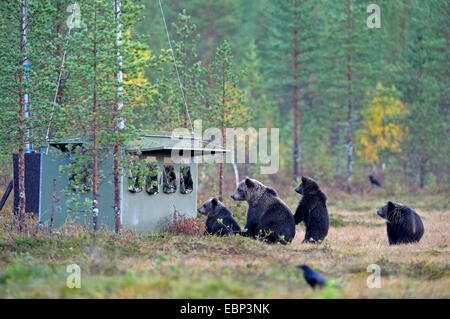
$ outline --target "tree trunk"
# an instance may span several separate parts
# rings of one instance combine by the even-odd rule
[[[56,53],[59,60],[57,75],[57,78],[59,78],[59,74],[63,71],[61,70],[62,66],[62,48],[60,42],[59,44],[59,39],[57,39],[56,48]],[[61,83],[58,87],[56,102],[57,104],[61,105],[62,103],[62,86]],[[61,35],[61,24],[62,26],[61,20],[58,20],[57,24],[56,25],[56,34],[57,38]],[[57,11],[57,12],[61,12],[61,2],[58,1],[56,5]]]
[[[24,59],[23,57],[25,49],[25,37],[24,39],[25,25],[24,21],[25,17],[25,8],[23,2],[20,2],[21,16],[21,20],[20,29],[21,33],[20,48],[21,56],[19,62],[19,122],[19,132],[18,137],[19,141],[18,156],[18,187],[19,199],[18,203],[19,215],[19,230],[24,232],[25,228],[24,222],[25,216],[26,199],[25,190],[25,134],[25,120],[24,103],[25,105],[24,96],[24,71],[23,67]]]
[[[299,120],[299,110],[298,103],[299,99],[298,92],[298,58],[299,54],[298,39],[298,17],[297,8],[298,6],[297,1],[294,1],[294,19],[295,23],[294,30],[294,77],[293,98],[294,120],[293,135],[294,133],[294,150],[293,154],[294,158],[293,176],[293,180],[297,181],[299,175],[298,168],[300,159],[299,156],[299,138],[298,134]]]
[[[377,174],[377,165],[375,161],[372,161],[372,169],[373,173]]]
[[[221,156],[222,158],[221,162],[219,164],[219,200],[222,201],[223,201],[223,168],[224,162],[223,164],[224,157],[223,153]],[[222,142],[224,138],[224,133],[222,129]],[[224,144],[224,142],[222,146],[223,148]]]
[[[222,102],[221,100],[222,110],[221,114],[222,118],[221,125],[222,143],[222,147],[223,149],[226,144],[225,137],[225,116],[226,94],[226,84],[225,63],[225,56],[222,61]],[[222,157],[221,161],[219,165],[219,200],[223,202],[223,169],[225,155],[222,152],[221,158]]]
[[[118,233],[120,232],[120,213],[121,215],[120,206],[120,186],[120,145],[121,139],[117,136],[114,147],[114,155],[113,153],[114,161],[113,165],[114,185],[114,208],[115,228],[115,232]],[[118,74],[120,66],[119,58],[118,53],[118,39],[115,40],[114,46],[115,50],[115,54],[117,57],[117,71],[115,77],[117,80],[116,84],[115,97],[115,124],[114,131],[119,130],[120,121],[119,112],[119,91]],[[118,21],[119,14],[118,1],[120,0],[115,0],[114,5],[115,17],[115,21]]]
[[[425,179],[426,169],[425,170],[426,161],[425,163],[422,159],[419,164],[419,184],[420,188],[423,188],[425,184]]]
[[[347,192],[351,193],[352,168],[353,164],[353,138],[352,115],[352,35],[351,12],[351,0],[348,0],[347,5],[347,16],[348,38],[347,66],[348,90],[348,118],[347,116],[348,124],[347,151]]]
[[[235,181],[236,187],[238,186],[239,182],[239,173],[238,168],[236,164],[237,163],[232,163],[233,168],[235,176]]]
[[[211,16],[211,4],[210,0],[207,0],[206,7],[206,37],[207,57],[206,66],[208,71],[207,76],[207,83],[209,88],[211,88],[212,82],[212,80],[210,68],[212,60],[212,47],[211,49],[212,43],[212,37]]]
[[[419,47],[418,54],[419,65],[418,80],[417,82],[418,86],[419,99],[420,111],[420,117],[423,117],[423,113],[424,109],[423,104],[423,85],[422,81],[423,71],[423,63],[422,52],[423,48],[422,39],[422,34],[419,35],[418,42],[418,49]],[[420,158],[418,170],[419,170],[419,184],[420,188],[423,188],[425,183],[425,176],[426,172],[425,168],[426,162],[425,155],[421,153]],[[423,136],[421,136],[421,145],[420,149],[423,150],[426,142]]]
[[[56,194],[56,179],[53,179],[53,187],[52,200],[51,211],[51,215],[49,229],[49,233],[52,234],[53,224],[55,212]]]
[[[93,97],[93,127],[92,125],[93,133],[93,196],[93,222],[94,230],[97,231],[98,229],[98,216],[99,212],[98,207],[98,134],[97,130],[98,128],[98,124],[97,117],[98,119],[97,108],[97,11],[94,7],[94,47],[93,51],[94,61],[94,75],[93,82],[94,80]]]

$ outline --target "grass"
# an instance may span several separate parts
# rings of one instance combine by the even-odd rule
[[[304,226],[297,226],[296,238],[289,246],[271,245],[239,236],[222,238],[210,236],[143,235],[126,232],[116,235],[101,230],[97,233],[69,227],[52,236],[40,233],[17,233],[4,226],[0,228],[0,298],[7,298],[450,298],[450,263],[449,244],[450,212],[447,208],[446,194],[434,194],[427,198],[408,198],[408,202],[421,216],[425,226],[425,235],[420,243],[393,247],[388,245],[384,221],[375,215],[376,209],[385,203],[384,194],[373,194],[365,197],[342,195],[339,200],[330,197],[329,209],[331,226],[327,240],[321,245],[301,244],[304,234]],[[304,262],[330,278],[335,284],[322,290],[312,290],[305,282],[301,272],[293,267]],[[66,267],[74,263],[81,267],[81,289],[69,289],[66,285],[67,276]],[[381,289],[368,289],[366,282],[370,274],[365,270],[373,262],[381,267]],[[226,202],[242,226],[245,222],[246,204]],[[287,202],[293,210],[299,198],[288,198]],[[3,226],[8,219],[3,215],[1,221]]]

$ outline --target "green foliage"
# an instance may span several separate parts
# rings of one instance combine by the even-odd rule
[[[11,160],[10,154],[25,146],[25,142],[30,143],[32,147],[38,147],[44,142],[53,104],[52,98],[56,88],[56,72],[59,61],[53,54],[53,42],[53,25],[56,8],[52,1],[30,1],[26,2],[27,19],[23,27],[26,31],[26,39],[22,40],[21,21],[23,17],[20,2],[7,0],[0,3],[0,32],[1,36],[0,45],[0,61],[2,65],[0,73],[0,108],[1,112],[0,121],[0,163],[2,167],[0,173],[4,173],[3,168],[6,162]],[[19,112],[19,101],[24,101],[26,95],[31,98],[28,104],[28,118],[22,119]],[[32,136],[27,136],[27,129],[32,129]],[[25,68],[20,61],[25,61],[29,67]]]
[[[247,109],[244,104],[244,94],[238,86],[240,74],[235,74],[233,67],[233,57],[229,43],[226,41],[217,49],[214,61],[212,65],[212,72],[214,83],[210,91],[211,110],[209,114],[210,120],[210,124],[221,129],[240,126],[248,120],[248,116]]]
[[[382,169],[376,172],[388,186],[403,191],[419,185],[438,190],[448,179],[448,120],[448,24],[446,3],[438,0],[408,2],[379,0],[382,13],[380,29],[367,29],[367,2],[351,0],[352,45],[348,44],[347,1],[228,0],[220,1],[164,1],[163,3],[178,68],[192,120],[202,119],[204,127],[241,126],[280,128],[280,171],[277,177],[259,175],[258,164],[239,166],[240,174],[276,181],[276,187],[289,184],[291,179],[293,116],[292,111],[293,87],[298,86],[300,119],[299,128],[301,174],[314,176],[328,186],[338,188],[346,176],[348,82],[347,75],[347,51],[352,50],[354,141],[370,140],[361,153],[362,143],[355,144],[354,187],[363,194],[374,160]],[[177,127],[188,127],[188,119],[167,42],[158,3],[154,1],[123,0],[120,18],[122,34],[121,43],[115,48],[118,25],[110,1],[77,1],[81,8],[81,27],[69,30],[66,24],[68,0],[50,0],[28,1],[27,43],[20,54],[20,2],[5,0],[0,5],[0,60],[2,67],[0,74],[0,175],[11,175],[11,155],[28,141],[36,149],[45,143],[47,128],[53,140],[75,137],[90,141],[92,137],[94,86],[97,93],[98,154],[100,162],[111,155],[110,148],[117,141],[123,144],[137,139],[143,128],[168,131]],[[76,173],[83,171],[93,154],[93,144],[86,143],[85,154],[74,153],[74,162],[64,170],[74,177],[75,196],[71,202],[85,204],[79,193],[84,193],[83,179],[93,180],[90,170],[86,176]],[[215,167],[205,165],[199,181],[200,188],[217,194]],[[124,105],[120,112],[115,111],[118,63],[116,48],[122,56],[123,84],[119,99]],[[31,94],[31,117],[21,123],[18,112],[20,95]],[[375,117],[377,110],[386,111],[388,105],[405,106],[394,116]],[[28,81],[20,81],[20,74],[26,73],[20,63],[21,56],[29,58]],[[66,58],[58,93],[56,87],[63,51]],[[375,102],[380,91],[377,84],[382,82],[387,100]],[[93,44],[97,45],[97,69],[94,73]],[[120,131],[117,124],[123,119],[127,125]],[[32,136],[25,139],[26,128],[32,128]],[[298,43],[299,55],[294,57],[295,39]],[[123,156],[120,163],[125,167],[130,158]],[[112,182],[101,175],[99,183]],[[405,132],[401,139],[398,135],[399,129]],[[226,166],[225,179],[231,174]],[[293,66],[296,61],[299,67],[296,73]]]
[[[175,58],[183,92],[181,92],[174,64],[170,50],[162,52],[164,58],[160,68],[158,69],[159,73],[156,81],[158,88],[158,97],[156,101],[156,106],[153,112],[155,118],[147,127],[154,130],[159,129],[166,131],[181,127],[188,128],[190,127],[189,119],[205,118],[204,112],[205,100],[205,90],[206,84],[204,80],[206,72],[197,54],[197,47],[199,36],[196,32],[196,25],[191,22],[191,18],[184,9],[183,12],[179,13],[177,23],[172,24],[174,31],[171,35],[173,54]],[[183,93],[188,106],[189,116],[188,116],[184,102]]]

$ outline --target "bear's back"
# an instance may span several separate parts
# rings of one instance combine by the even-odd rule
[[[424,226],[422,221],[419,215],[413,210],[405,206],[404,210],[402,212],[402,216],[400,220],[396,223],[387,223],[387,227],[388,237],[390,244],[397,244],[415,242],[419,242],[422,237],[424,233]]]
[[[264,209],[259,218],[258,227],[260,229],[271,229],[275,231],[281,235],[282,233],[284,236],[286,241],[290,242],[295,236],[295,225],[294,216],[288,206],[277,196],[272,193],[269,193],[265,200],[265,204]]]

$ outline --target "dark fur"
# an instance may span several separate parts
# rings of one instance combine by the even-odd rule
[[[405,205],[395,202],[390,201],[377,212],[377,214],[386,220],[388,240],[390,245],[393,245],[407,243],[419,242],[424,233],[424,227],[421,218],[416,212]]]
[[[255,238],[258,236],[268,243],[274,243],[278,242],[285,244],[292,241],[295,236],[295,226],[293,214],[288,207],[278,196],[275,190],[264,185],[258,181],[247,178],[241,181],[236,190],[231,196],[235,200],[244,200],[248,202],[249,206],[247,214],[246,231],[241,235]]]
[[[231,234],[240,233],[241,229],[239,225],[234,218],[230,210],[226,207],[216,198],[210,198],[202,204],[202,205],[198,210],[198,212],[207,216],[205,233],[214,235],[223,236]]]
[[[326,205],[327,197],[322,191],[316,181],[310,178],[302,176],[300,185],[294,190],[303,196],[299,203],[295,213],[295,224],[302,222],[306,225],[306,229],[305,237],[303,242],[316,242],[323,241],[327,235],[329,227],[329,218]]]

